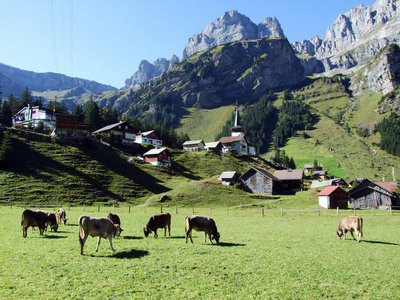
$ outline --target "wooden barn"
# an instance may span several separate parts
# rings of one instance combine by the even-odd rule
[[[162,166],[171,167],[172,160],[172,156],[168,149],[166,148],[159,148],[161,149],[156,148],[149,151],[143,154],[143,159],[145,163],[149,163],[156,166]]]
[[[280,184],[281,186],[280,180],[271,174],[264,170],[256,167],[252,167],[240,177],[240,180],[243,184],[246,191],[253,193],[260,194],[274,194],[280,192]]]
[[[234,171],[226,171],[228,172],[224,172],[219,176],[218,180],[220,180],[223,185],[234,185],[238,180],[238,174]]]
[[[318,195],[319,201],[319,205],[325,208],[330,209],[335,209],[337,208],[344,209],[348,208],[348,196],[346,192],[341,188],[338,186],[328,186],[323,189]]]
[[[400,205],[399,198],[397,194],[396,195],[397,183],[395,182],[373,182],[367,179],[366,178],[348,192],[353,208],[359,209],[362,208],[381,208]]]
[[[281,192],[284,193],[293,193],[299,191],[303,189],[303,183],[304,173],[303,169],[299,169],[295,170],[277,170],[274,172],[274,176],[281,181]]]

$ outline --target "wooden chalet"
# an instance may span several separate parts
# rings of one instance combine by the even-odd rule
[[[397,186],[397,182],[373,182],[368,179],[363,179],[359,184],[354,187],[348,192],[353,208],[359,209],[364,208],[383,208],[393,206],[399,206],[400,204],[399,198],[396,192]]]
[[[136,135],[137,131],[126,121],[120,121],[120,122],[109,125],[92,132],[92,135],[99,137],[106,136],[111,137],[109,136],[113,135],[120,138],[123,144],[132,144],[134,143],[136,139]]]
[[[319,201],[319,205],[325,208],[330,209],[334,209],[338,208],[343,209],[347,209],[348,207],[348,196],[346,192],[341,188],[338,186],[328,186],[323,189],[318,195]]]
[[[298,169],[296,170],[277,170],[274,172],[274,176],[280,180],[282,186],[281,187],[281,192],[286,193],[291,193],[299,191],[303,189],[303,183],[304,173],[303,169]]]
[[[149,163],[156,166],[162,166],[171,167],[172,160],[172,156],[170,152],[167,148],[155,148],[143,154],[143,159],[144,163]]]
[[[28,105],[28,106],[23,108],[15,114],[12,118],[12,126],[18,125],[22,125],[27,128],[30,123],[34,129],[38,124],[41,120],[42,121],[45,129],[50,129],[48,128],[54,127],[55,121],[55,114],[54,110],[49,109],[38,106],[32,106]]]
[[[240,177],[240,180],[243,184],[246,191],[251,193],[262,194],[275,194],[280,192],[280,188],[281,184],[280,180],[273,175],[262,169],[254,167],[252,167]]]
[[[158,146],[160,146],[162,145],[162,141],[159,135],[153,130],[150,131],[142,132],[137,133],[136,136],[135,142],[137,143],[144,144],[150,144]]]
[[[182,144],[184,152],[185,151],[198,152],[206,150],[205,149],[205,142],[204,144],[203,140],[194,140],[192,141],[187,141]]]
[[[83,123],[79,122],[79,116],[77,115],[64,114],[60,113],[55,113],[55,126],[54,130],[52,134],[60,137],[67,138],[79,138],[86,137],[89,135],[89,131],[90,123]]]

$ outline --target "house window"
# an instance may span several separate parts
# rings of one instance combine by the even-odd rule
[[[269,181],[269,178],[268,177],[264,177],[264,182],[266,185]]]

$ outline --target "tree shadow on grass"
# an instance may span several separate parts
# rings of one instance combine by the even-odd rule
[[[375,244],[391,245],[396,246],[400,246],[400,245],[396,243],[392,243],[388,242],[377,241],[363,240],[362,242],[370,243]]]

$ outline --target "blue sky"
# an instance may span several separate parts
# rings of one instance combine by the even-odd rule
[[[0,0],[0,62],[21,69],[37,72],[52,72],[65,74],[69,76],[92,80],[119,88],[123,86],[126,79],[136,72],[141,61],[145,59],[152,62],[161,57],[169,58],[174,54],[181,58],[183,50],[189,38],[202,30],[210,23],[227,11],[236,10],[250,18],[256,25],[266,17],[277,17],[289,42],[299,41],[312,38],[316,34],[322,38],[328,28],[338,16],[361,4],[368,6],[373,4],[376,0],[282,0],[278,1],[272,0],[204,0],[200,1],[128,0]]]

